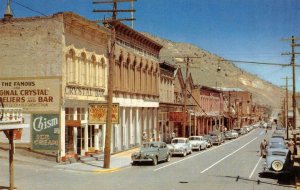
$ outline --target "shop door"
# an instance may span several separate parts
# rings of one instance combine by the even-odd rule
[[[94,152],[95,150],[95,139],[94,141],[95,135],[95,129],[94,125],[88,125],[88,151],[90,152]]]
[[[81,155],[81,150],[84,150],[84,140],[85,128],[81,127],[79,127],[77,131],[77,154],[80,155]]]
[[[73,129],[75,128],[71,127],[66,127],[65,130],[65,144],[66,154],[74,154],[74,146],[73,133]]]

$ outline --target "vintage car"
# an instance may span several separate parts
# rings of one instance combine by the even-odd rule
[[[275,148],[279,148],[286,149],[287,147],[286,142],[285,144],[284,138],[280,137],[276,137],[277,136],[270,138],[270,139],[267,145],[266,150],[268,151],[270,149]]]
[[[158,162],[163,161],[170,161],[171,154],[168,147],[167,147],[166,143],[162,142],[147,142],[149,143],[144,143],[138,152],[136,152],[131,155],[132,163],[134,166],[136,163],[143,162],[152,162],[153,165],[157,165]]]
[[[232,130],[230,131],[228,131],[224,132],[225,139],[229,139],[228,140],[237,138],[238,137],[238,133],[236,131]]]
[[[204,135],[203,137],[207,144],[207,148],[211,147],[213,145],[212,142],[213,141],[210,135]]]
[[[291,153],[287,147],[283,138],[279,137],[272,137],[269,141],[267,146],[266,149],[266,160],[264,164],[263,171],[263,172],[276,173],[276,174],[281,173],[285,173],[290,171],[291,163]]]
[[[191,143],[190,143],[188,138],[182,138],[178,137],[180,138],[173,138],[171,142],[171,146],[173,147],[172,149],[173,151],[171,153],[172,157],[174,155],[181,155],[185,157],[187,154],[191,154],[192,152],[192,147]]]
[[[199,150],[206,149],[207,147],[207,143],[203,138],[202,136],[190,136],[189,138],[189,142],[190,142],[192,146],[192,150],[197,149],[195,150],[201,151]]]
[[[236,128],[232,129],[234,130],[240,135],[238,136],[246,134],[248,132],[243,128]]]
[[[210,135],[212,139],[212,144],[214,145],[216,145],[214,144],[219,145],[223,142],[224,142],[224,138],[222,133],[220,132],[211,132]]]

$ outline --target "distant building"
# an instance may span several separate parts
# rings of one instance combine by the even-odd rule
[[[223,105],[224,107],[223,100],[223,96],[222,91],[218,90],[217,89],[205,86],[196,85],[195,89],[193,91],[193,96],[196,97],[196,101],[198,106],[198,113],[200,114],[197,118],[197,133],[195,134],[207,134],[213,131],[223,131],[224,129],[224,124]],[[200,93],[200,95],[196,94]]]

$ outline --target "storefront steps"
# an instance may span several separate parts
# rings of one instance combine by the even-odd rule
[[[103,160],[104,156],[104,154],[102,153],[100,154],[90,154],[86,156],[80,156],[78,160],[80,162],[85,163],[93,161]]]

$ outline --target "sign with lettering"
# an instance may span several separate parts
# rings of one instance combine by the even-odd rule
[[[31,127],[32,135],[32,149],[35,150],[58,150],[59,140],[59,115],[57,114],[33,114],[32,117],[32,129]]]
[[[5,107],[22,107],[24,112],[56,112],[59,110],[60,92],[60,79],[59,78],[55,79],[35,79],[29,80],[31,79],[8,80],[0,79],[0,99],[3,103]]]
[[[188,118],[187,114],[184,114],[184,112],[169,112],[169,121],[174,122],[184,122],[184,120],[185,118],[187,122],[187,116]]]
[[[104,89],[100,88],[83,87],[79,86],[66,86],[65,90],[65,94],[71,96],[81,96],[98,97],[102,97],[105,91]]]
[[[89,104],[89,123],[92,124],[105,124],[107,119],[107,103],[96,103],[94,104]],[[112,109],[112,123],[114,124],[118,124],[119,122],[119,104],[113,104]]]

